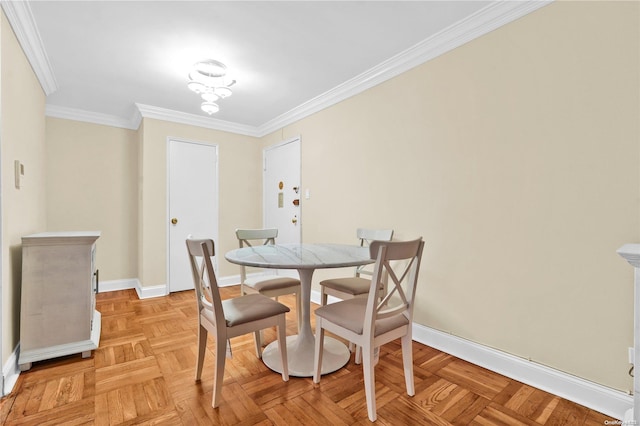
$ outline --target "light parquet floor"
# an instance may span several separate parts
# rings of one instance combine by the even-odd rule
[[[0,422],[7,425],[262,425],[347,425],[368,424],[361,367],[355,364],[352,357],[347,366],[332,374],[323,376],[320,385],[313,385],[311,378],[292,378],[286,383],[255,357],[251,335],[232,339],[233,358],[227,359],[221,407],[211,408],[214,364],[213,341],[210,336],[202,382],[193,381],[196,356],[197,314],[193,291],[187,291],[160,298],[139,300],[134,290],[98,294],[96,307],[102,314],[102,331],[100,345],[91,358],[83,359],[78,355],[34,363],[32,370],[21,374],[13,392],[1,401]],[[576,404],[494,373],[414,341],[415,397],[408,397],[405,392],[400,345],[394,342],[382,348],[376,371],[378,425],[573,425],[600,426],[613,419]],[[296,334],[293,296],[280,300],[293,308],[288,317],[288,334]],[[221,289],[224,297],[238,296],[238,286]],[[275,340],[275,331],[267,330],[264,337],[267,342]]]

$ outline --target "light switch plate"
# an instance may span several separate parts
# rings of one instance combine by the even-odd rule
[[[21,184],[21,179],[23,175],[24,177],[24,165],[20,163],[19,159],[14,161],[15,182],[15,187],[20,190]]]

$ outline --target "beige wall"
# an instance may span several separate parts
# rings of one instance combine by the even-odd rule
[[[101,281],[137,278],[143,287],[167,284],[166,277],[167,200],[166,196],[167,138],[174,138],[215,144],[219,146],[220,214],[220,239],[217,249],[223,252],[237,246],[233,229],[240,226],[260,226],[262,217],[259,205],[261,197],[261,151],[254,138],[145,118],[137,131],[55,118],[47,118],[47,158],[49,171],[47,180],[48,230],[93,229],[103,231],[98,245],[101,277]],[[221,275],[238,275],[237,267],[221,262]]]
[[[138,170],[138,159],[137,131],[48,117],[46,121],[47,195],[47,231],[90,230],[101,230],[101,236],[97,243],[101,281],[138,278],[137,248],[138,244],[137,224]]]
[[[394,227],[398,240],[424,236],[426,244],[415,314],[416,322],[624,391],[631,387],[626,348],[632,345],[632,268],[615,253],[620,246],[639,238],[639,139],[640,131],[639,4],[635,2],[555,3],[363,93],[264,138],[263,144],[300,134],[302,142],[302,187],[311,189],[311,200],[302,200],[304,242],[353,241],[356,226]],[[314,283],[330,273],[323,271],[315,276]]]
[[[144,119],[141,141],[140,226],[140,265],[139,274],[143,286],[167,285],[166,269],[167,257],[167,228],[169,221],[167,214],[167,156],[167,141],[169,137],[218,145],[219,212],[219,239],[216,250],[220,254],[237,247],[234,229],[243,226],[252,227],[261,225],[262,220],[261,207],[261,152],[256,139],[251,137],[151,119]],[[223,261],[219,261],[219,276],[239,275],[238,267]]]
[[[137,278],[143,287],[167,284],[166,272],[167,204],[166,192],[167,142],[169,137],[207,143],[217,144],[219,154],[220,230],[219,253],[237,246],[233,229],[240,226],[260,226],[262,217],[259,206],[261,198],[261,152],[255,138],[145,118],[137,131],[61,119],[47,118],[47,158],[49,171],[47,180],[48,230],[93,229],[103,231],[98,245],[101,281]],[[220,276],[238,275],[237,267],[220,261]]]
[[[45,192],[45,96],[3,12],[0,21],[0,151],[2,177],[2,360],[4,365],[15,348],[19,340],[19,330],[21,274],[21,236],[45,230],[46,213]],[[21,188],[16,190],[14,182],[14,160],[18,160],[25,166],[25,173]]]

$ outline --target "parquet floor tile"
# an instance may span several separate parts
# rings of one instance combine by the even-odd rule
[[[344,368],[323,377],[320,384],[314,384],[310,378],[291,377],[289,382],[285,382],[256,358],[252,335],[231,339],[232,358],[226,360],[221,407],[211,408],[214,364],[214,340],[209,337],[201,382],[194,381],[197,352],[197,314],[193,291],[187,291],[140,301],[133,290],[97,294],[97,309],[103,314],[100,347],[86,360],[77,355],[34,363],[31,370],[21,374],[13,392],[0,401],[0,424],[11,425],[277,425],[368,425],[362,369],[352,358]],[[399,340],[383,346],[376,370],[376,399],[379,425],[529,425],[542,426],[553,425],[600,426],[615,420],[566,400],[515,381],[418,343],[413,344],[416,396],[406,396]],[[294,297],[284,297],[280,300],[293,309],[287,316],[287,334],[297,334]],[[239,288],[235,286],[221,289],[223,298],[238,296]],[[264,342],[276,340],[275,328],[264,331]]]

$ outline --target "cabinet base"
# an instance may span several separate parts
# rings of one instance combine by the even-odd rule
[[[22,349],[21,347],[18,363],[21,371],[26,371],[30,369],[33,362],[48,359],[80,353],[82,353],[82,357],[86,358],[91,355],[91,351],[97,349],[99,344],[101,329],[101,315],[98,311],[94,311],[91,334],[90,339],[86,340],[48,347],[32,349]]]

